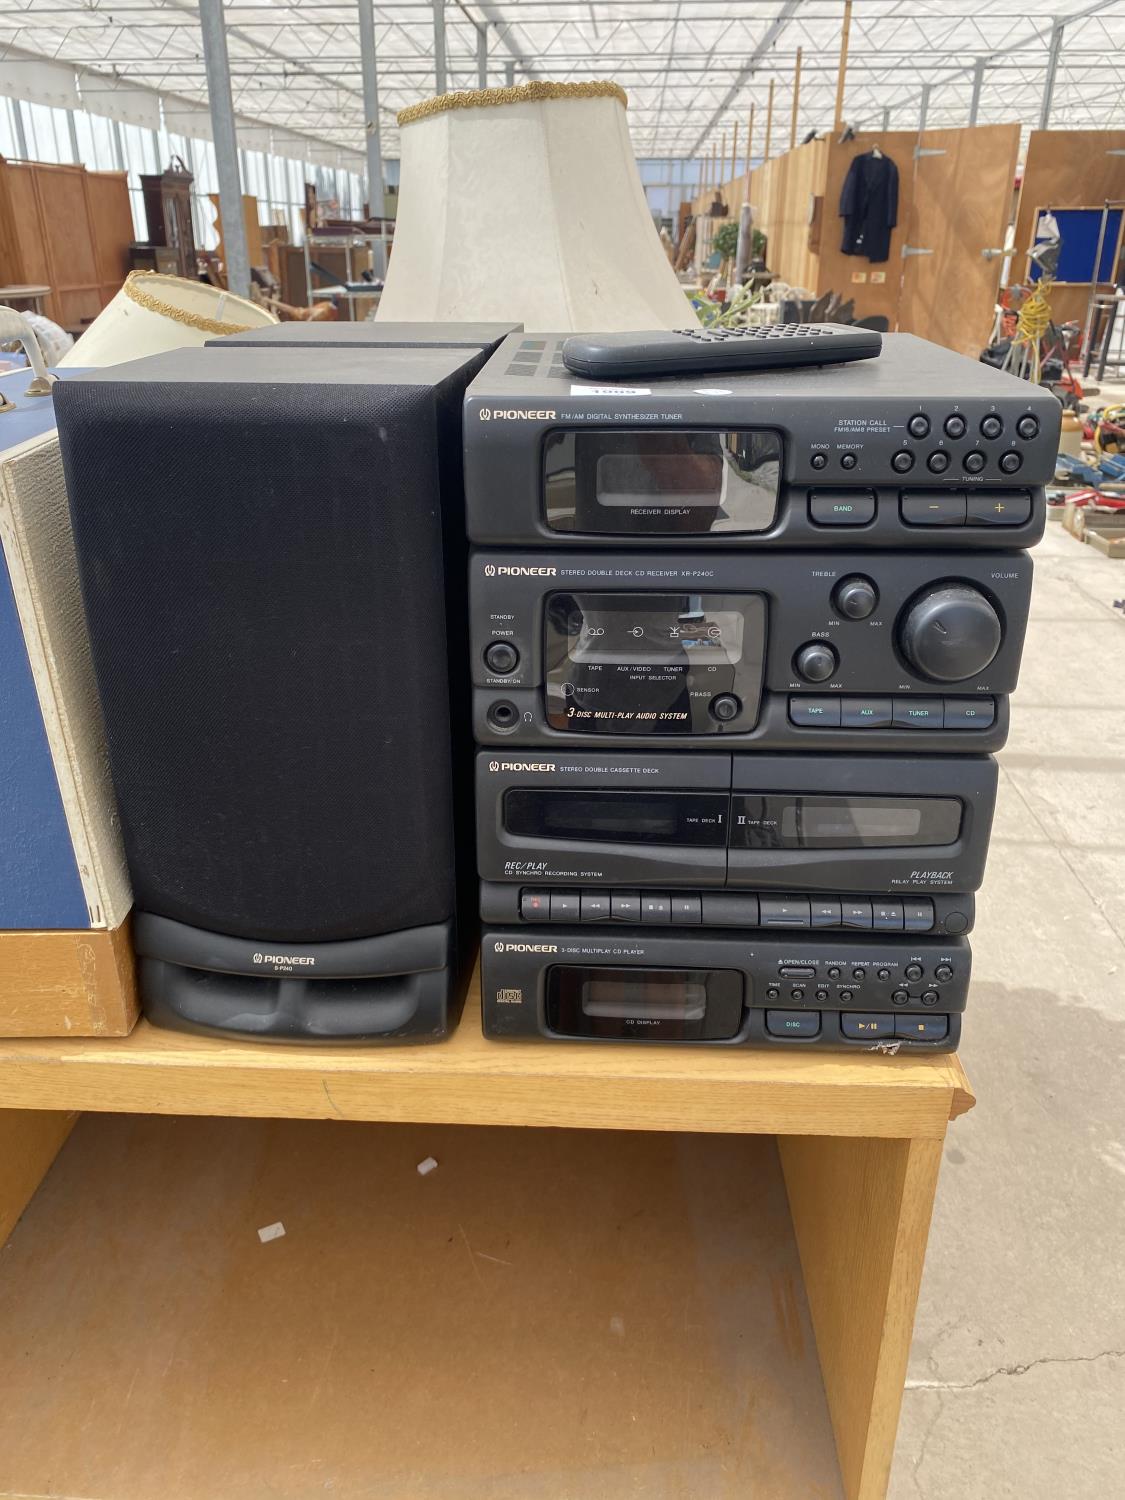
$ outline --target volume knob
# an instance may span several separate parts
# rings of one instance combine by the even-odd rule
[[[906,661],[921,675],[940,682],[961,681],[977,675],[990,664],[1000,647],[1003,631],[996,609],[982,593],[967,584],[949,584],[922,592],[908,605],[900,621],[899,644]]]

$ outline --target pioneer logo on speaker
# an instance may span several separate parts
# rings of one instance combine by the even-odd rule
[[[507,942],[497,940],[493,949],[497,953],[541,953],[550,954],[558,952],[558,944],[546,944]]]
[[[258,964],[268,963],[281,966],[314,966],[316,962],[315,956],[304,956],[265,954],[257,952],[253,955],[253,963]]]

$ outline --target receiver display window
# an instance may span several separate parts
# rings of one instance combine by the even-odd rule
[[[556,530],[603,534],[673,535],[763,531],[776,520],[782,454],[780,437],[776,433],[751,429],[719,431],[570,431],[549,433],[544,446],[544,486],[548,526]]]
[[[603,793],[564,789],[512,788],[504,794],[503,815],[505,831],[516,836],[569,841],[660,844],[696,847],[724,847],[729,799],[725,793]]]

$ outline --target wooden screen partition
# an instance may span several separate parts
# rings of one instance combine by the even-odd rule
[[[133,235],[125,173],[88,173],[83,166],[0,160],[0,259],[7,282],[23,284],[40,283],[52,288],[44,306],[48,316],[65,327],[76,327],[93,319],[117,291],[127,271],[127,247]]]
[[[1003,259],[1000,251],[1010,218],[1019,143],[1018,124],[985,126],[972,129],[927,130],[920,138],[908,215],[905,221],[907,254],[903,261],[897,325],[901,331],[914,332],[975,359],[989,340]]]
[[[1027,275],[1026,252],[1033,241],[1037,212],[1045,208],[1100,206],[1104,201],[1125,199],[1125,130],[1085,131],[1041,130],[1030,133],[1016,221],[1015,242],[1016,251],[1011,272],[1013,280],[1022,281]],[[1089,297],[1089,283],[1053,287],[1049,299],[1056,322],[1085,319]]]
[[[116,294],[130,271],[129,246],[136,238],[126,174],[121,172],[87,172],[86,180],[90,219],[93,233],[100,296],[104,307]]]
[[[910,214],[913,179],[914,149],[919,138],[916,131],[860,133],[846,143],[834,139],[828,144],[819,240],[818,294],[832,289],[845,300],[854,299],[855,318],[885,316],[892,331],[898,324],[900,286],[903,268],[902,248],[906,240],[905,228]],[[896,165],[899,175],[897,226],[892,232],[887,261],[871,262],[864,257],[844,254],[842,248],[844,221],[838,212],[841,195],[852,160],[877,148]]]
[[[912,332],[975,357],[988,339],[999,277],[1000,259],[986,259],[981,252],[1001,247],[1010,212],[1019,130],[1015,124],[940,131],[865,132],[845,142],[830,138],[811,142],[766,162],[751,173],[749,191],[756,225],[768,236],[768,265],[783,280],[818,296],[830,291],[854,302],[854,317],[884,316],[892,330]],[[838,211],[841,192],[853,158],[877,148],[894,162],[899,172],[898,215],[885,263],[842,253],[843,223]],[[744,177],[724,186],[722,195],[734,213],[745,195]],[[711,195],[695,207],[705,213]]]
[[[770,160],[750,174],[750,196],[755,225],[767,236],[769,268],[792,286],[816,292],[819,273],[817,232],[819,225],[818,200],[822,200],[829,141],[816,140]]]

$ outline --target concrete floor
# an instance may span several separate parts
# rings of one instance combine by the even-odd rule
[[[949,1131],[890,1492],[891,1500],[1101,1500],[1125,1496],[1125,745],[1125,609],[1125,560],[1110,560],[1051,524],[1035,556],[1036,584],[1019,690],[1013,701],[1011,735],[1001,761],[1000,800],[973,942],[975,975],[960,1054],[980,1102]]]

